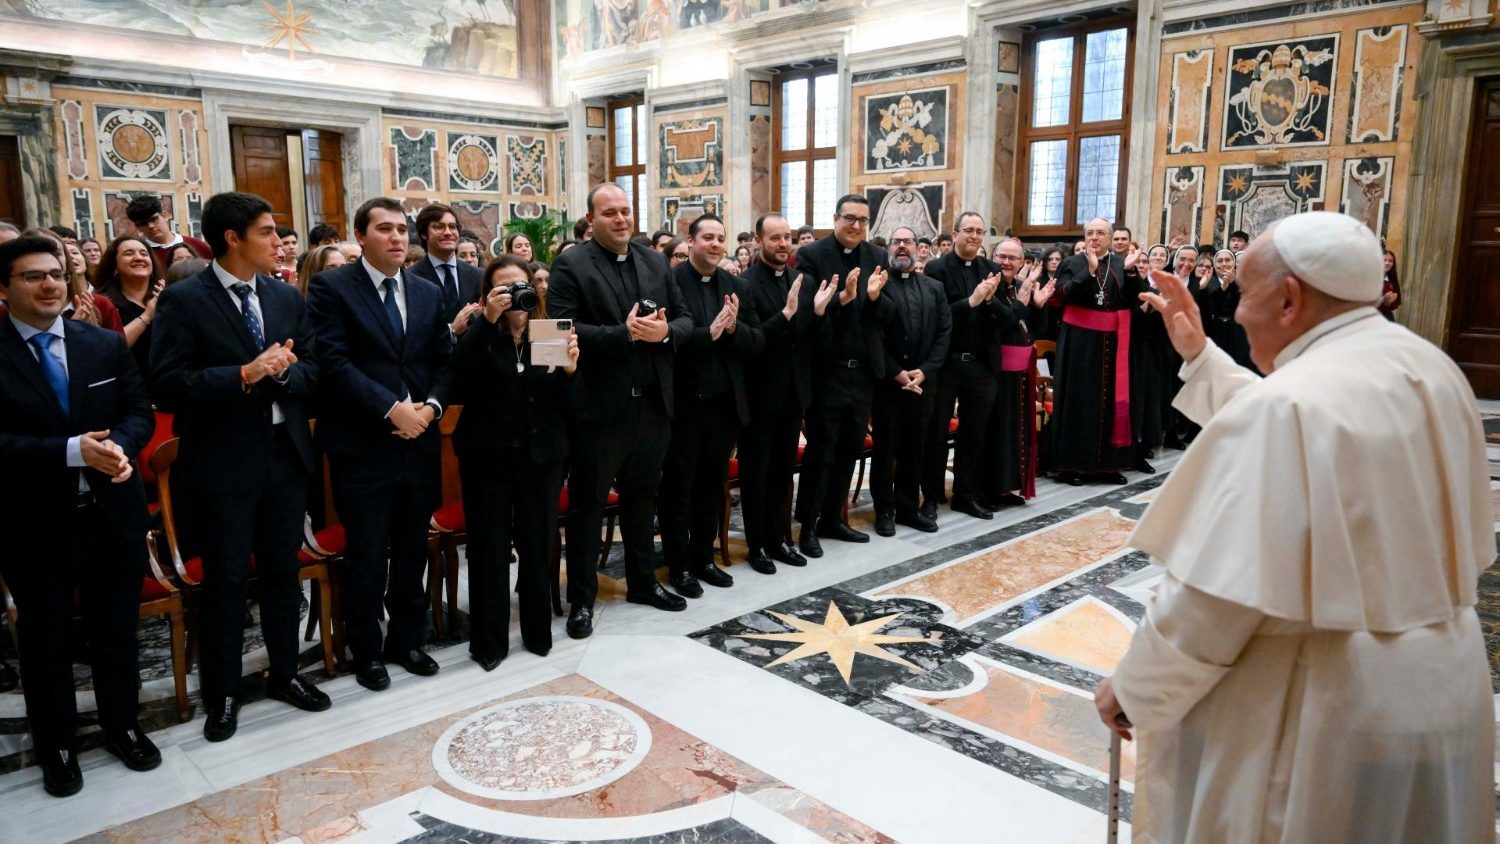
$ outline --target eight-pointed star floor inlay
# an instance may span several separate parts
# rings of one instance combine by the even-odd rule
[[[900,613],[893,614],[850,625],[835,602],[831,601],[824,622],[819,624],[778,612],[766,611],[771,615],[800,632],[768,634],[742,634],[747,638],[800,643],[798,647],[769,663],[769,667],[825,653],[837,669],[847,685],[850,680],[854,655],[858,653],[902,665],[914,671],[921,671],[919,667],[897,655],[881,649],[879,645],[924,642],[924,637],[886,635],[875,632],[900,617]]]

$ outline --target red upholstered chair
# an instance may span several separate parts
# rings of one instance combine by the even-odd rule
[[[467,532],[462,500],[460,469],[452,441],[452,436],[463,409],[461,405],[450,405],[439,422],[441,438],[442,505],[431,516],[429,527],[429,559],[428,582],[435,635],[439,638],[457,637],[459,633],[457,615],[458,579],[458,548],[467,544]],[[445,592],[447,600],[446,620],[443,610]]]
[[[741,484],[740,466],[736,451],[735,455],[730,457],[728,464],[728,471],[723,491],[719,537],[720,555],[723,567],[728,568],[731,564],[729,549],[729,524],[731,512],[731,490],[739,488]]]
[[[564,613],[561,598],[562,543],[561,538],[569,510],[569,493],[565,483],[559,494],[558,514],[558,532],[551,545],[551,560],[549,578],[551,585],[551,595],[554,614],[561,617]],[[617,492],[610,490],[604,509],[606,532],[599,561],[600,567],[606,561],[612,548],[616,521],[619,513],[619,498]]]
[[[201,556],[183,560],[175,518],[175,511],[171,490],[171,467],[178,454],[179,440],[174,437],[161,443],[152,453],[149,461],[155,476],[168,558],[171,564],[170,572],[178,583],[189,594],[188,615],[195,615],[192,597],[204,577]],[[336,675],[331,625],[331,602],[328,564],[323,560],[300,558],[299,581],[315,580],[314,598],[310,603],[310,612],[317,612],[322,638],[322,647],[326,672],[331,677]],[[251,564],[251,577],[254,577],[254,560]]]

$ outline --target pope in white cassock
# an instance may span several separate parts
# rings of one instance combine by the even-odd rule
[[[1162,312],[1185,363],[1176,407],[1204,428],[1149,508],[1129,542],[1167,570],[1119,668],[1095,693],[1101,718],[1126,739],[1139,732],[1134,824],[1136,842],[1474,842],[1495,840],[1495,711],[1483,639],[1475,607],[1478,575],[1495,559],[1494,519],[1479,410],[1467,381],[1446,354],[1375,311],[1382,288],[1382,251],[1373,233],[1352,218],[1325,211],[1285,218],[1253,242],[1240,262],[1238,322],[1245,327],[1261,379],[1205,339],[1197,308],[1180,279],[1153,271],[1160,293],[1141,296]]]

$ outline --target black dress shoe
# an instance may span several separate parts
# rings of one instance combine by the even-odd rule
[[[1103,473],[1098,477],[1101,481],[1118,485],[1124,485],[1129,482],[1125,475],[1118,473]]]
[[[14,690],[19,684],[19,679],[16,671],[6,662],[0,661],[0,694]]]
[[[479,664],[482,669],[487,672],[492,671],[502,663],[503,657],[497,656],[483,656],[471,653],[470,658],[474,661]]]
[[[566,630],[570,638],[577,639],[584,639],[589,637],[593,631],[594,622],[592,606],[574,604],[571,609],[566,625]]]
[[[936,521],[937,515],[937,510],[938,502],[934,500],[930,500],[923,503],[919,509],[919,513],[926,518]]]
[[[536,655],[543,657],[547,656],[550,652],[551,645],[550,642],[544,646],[525,643],[526,650]]]
[[[801,531],[798,547],[799,551],[808,558],[821,558],[824,554],[821,544],[817,537],[816,530],[812,524],[804,524]]]
[[[358,684],[372,691],[382,691],[389,687],[390,683],[389,674],[383,663],[377,660],[372,660],[367,662],[354,664],[354,670]]]
[[[1144,458],[1139,458],[1134,465],[1135,470],[1148,475],[1153,475],[1157,472],[1152,465]]]
[[[160,752],[147,736],[138,729],[134,728],[119,734],[106,734],[105,749],[124,763],[127,768],[133,771],[148,771],[160,766],[162,759]]]
[[[874,525],[874,529],[877,534],[883,537],[892,537],[895,533],[895,521],[891,513],[881,513],[876,516]]]
[[[211,742],[220,742],[225,741],[234,736],[237,730],[237,717],[241,702],[236,698],[231,696],[224,699],[215,705],[209,705],[206,710],[207,716],[204,727],[204,738]]]
[[[907,513],[897,513],[896,522],[902,525],[927,533],[936,533],[939,529],[936,521],[924,518],[917,511]]]
[[[977,502],[968,500],[961,500],[955,499],[950,507],[953,511],[962,513],[978,519],[989,520],[993,518],[993,512],[986,507],[982,506]]]
[[[1024,506],[1026,503],[1026,499],[1017,493],[1010,492],[1001,495],[998,503],[1002,506]]]
[[[871,540],[868,534],[858,531],[839,521],[830,521],[826,523],[820,521],[817,531],[817,536],[852,543],[866,543]]]
[[[286,703],[299,709],[310,712],[320,712],[330,708],[331,701],[328,695],[307,682],[299,676],[295,676],[283,683],[273,682],[267,686],[266,693],[268,698]]]
[[[748,563],[753,570],[759,573],[769,575],[775,574],[776,570],[775,563],[764,549],[756,548],[749,554]]]
[[[648,605],[666,611],[681,611],[686,609],[686,601],[679,597],[668,592],[658,583],[653,583],[648,591],[640,593],[627,592],[627,602]]]
[[[702,596],[704,591],[701,585],[691,572],[680,571],[669,574],[669,581],[673,588],[682,596],[688,598],[697,598]]]
[[[409,673],[420,676],[431,676],[437,674],[439,670],[439,666],[434,659],[418,648],[414,648],[400,653],[387,650],[384,661],[396,663]]]
[[[726,588],[732,586],[734,581],[732,576],[712,563],[705,566],[695,567],[692,573],[698,580],[720,588]]]
[[[788,566],[799,567],[807,566],[808,560],[788,542],[784,541],[765,549],[765,553],[773,560]]]
[[[1065,472],[1058,475],[1058,481],[1071,486],[1081,486],[1083,481],[1080,475],[1074,472]]]
[[[78,793],[84,784],[75,752],[65,750],[42,753],[38,763],[42,770],[44,790],[54,797],[67,797]]]

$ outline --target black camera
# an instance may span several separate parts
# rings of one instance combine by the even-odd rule
[[[511,298],[510,310],[521,310],[533,315],[538,309],[540,302],[540,296],[535,287],[525,281],[519,281],[509,285],[508,292]]]
[[[637,316],[642,317],[649,317],[654,316],[660,306],[653,300],[649,298],[641,298],[637,304]]]

